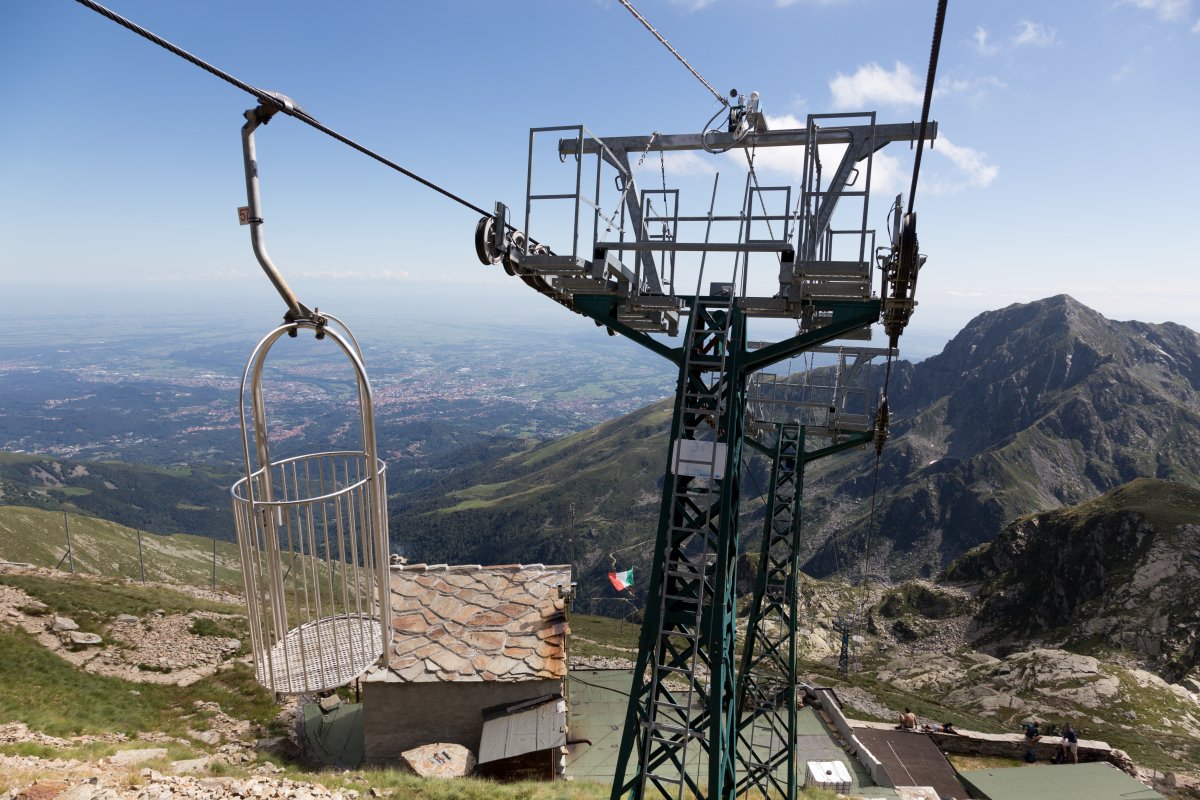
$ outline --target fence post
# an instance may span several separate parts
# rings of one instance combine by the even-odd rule
[[[145,574],[141,532],[139,526],[137,529],[137,537],[139,562],[141,582],[145,584]]]
[[[63,510],[64,525],[67,542],[67,554],[69,561],[71,575],[75,573],[75,567],[73,559],[73,552],[67,512]]]

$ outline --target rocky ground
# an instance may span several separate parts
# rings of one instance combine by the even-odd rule
[[[242,642],[236,639],[197,635],[189,631],[198,619],[233,619],[232,615],[194,610],[185,614],[169,614],[159,611],[141,618],[127,614],[120,614],[102,634],[84,633],[72,619],[54,614],[52,609],[15,587],[0,585],[0,621],[19,627],[34,637],[45,647],[85,671],[142,683],[164,683],[187,686],[216,672],[242,648]],[[228,604],[241,604],[240,598],[213,592],[170,585],[169,589]],[[4,571],[55,577],[56,573],[47,569],[9,566]]]
[[[840,640],[832,625],[839,616],[855,623],[851,649],[855,671],[884,686],[1011,727],[1028,717],[1059,722],[1070,718],[1085,736],[1089,726],[1113,725],[1141,736],[1158,736],[1164,752],[1186,765],[1191,757],[1187,744],[1200,738],[1200,685],[1188,680],[1172,684],[1135,663],[1117,663],[1052,647],[1032,647],[1000,656],[970,650],[972,600],[966,592],[929,583],[898,593],[896,587],[877,585],[850,598],[843,587],[833,590],[805,587],[802,639],[806,659],[835,664]],[[251,723],[228,716],[216,704],[200,703],[196,710],[197,728],[178,740],[159,733],[52,738],[19,722],[0,725],[0,747],[26,742],[65,752],[98,743],[112,745],[117,751],[99,760],[10,755],[0,756],[0,797],[31,800],[111,800],[115,798],[339,798],[353,800],[368,790],[336,790],[283,778],[271,763],[258,763],[260,751],[280,744],[259,739]],[[18,589],[0,584],[0,623],[20,627],[50,650],[81,669],[136,682],[191,683],[239,661],[240,641],[191,633],[194,622],[206,618],[218,621],[225,615],[204,611],[118,616],[98,634],[82,634],[73,623]],[[839,697],[856,710],[879,719],[893,719],[899,710],[864,685],[838,685]],[[633,650],[589,643],[611,654],[571,657],[572,668],[633,668]],[[1143,776],[1167,795],[1187,796],[1200,781],[1190,768]],[[172,743],[205,750],[199,757],[171,761],[166,747]],[[205,598],[236,604],[239,599],[194,589]],[[232,769],[243,777],[218,774]]]
[[[389,791],[333,790],[318,783],[295,781],[275,774],[277,770],[267,763],[256,767],[250,776],[237,778],[194,775],[188,773],[205,770],[206,765],[191,765],[187,762],[175,762],[166,773],[137,764],[161,757],[154,749],[124,751],[100,762],[8,756],[0,755],[0,772],[16,785],[3,796],[12,800],[188,800],[284,800],[356,800],[360,797],[378,797],[388,795]]]

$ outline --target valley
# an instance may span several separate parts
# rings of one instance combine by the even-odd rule
[[[1170,796],[1187,796],[1200,764],[1200,603],[1190,589],[1200,571],[1200,336],[1181,326],[1112,322],[1064,296],[983,314],[930,359],[893,365],[893,434],[877,464],[872,451],[853,451],[813,463],[806,472],[803,503],[800,656],[813,683],[836,687],[852,717],[886,722],[907,705],[928,725],[946,722],[991,735],[1011,734],[1024,719],[1074,720],[1082,735],[1128,753],[1143,779]],[[668,370],[585,332],[511,356],[511,339],[367,347],[379,405],[381,451],[386,450],[392,550],[412,562],[570,564],[579,585],[572,617],[578,658],[628,665],[644,603],[671,416]],[[0,433],[9,452],[0,456],[0,560],[29,563],[62,580],[64,513],[74,533],[79,580],[139,582],[137,540],[145,532],[153,554],[150,584],[204,587],[213,577],[212,539],[220,540],[215,583],[236,598],[239,581],[227,490],[240,471],[235,396],[242,348],[165,346],[161,331],[143,340],[98,341],[64,353],[61,340],[21,353],[11,342],[0,349],[0,374],[12,393],[0,412]],[[285,449],[312,450],[343,437],[350,383],[317,379],[323,362],[307,352],[281,365],[271,425]],[[769,465],[755,455],[744,462],[738,591],[742,628],[762,530]],[[839,624],[853,626],[849,675],[838,674]],[[633,592],[614,592],[606,573],[634,568]],[[246,764],[280,763],[259,752]]]

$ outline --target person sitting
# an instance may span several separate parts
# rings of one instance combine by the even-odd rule
[[[909,707],[905,707],[904,712],[900,715],[898,728],[904,730],[915,731],[917,726],[917,720],[916,716]]]
[[[1035,719],[1030,722],[1023,724],[1024,736],[1028,744],[1032,744],[1041,739],[1041,733],[1038,721]]]

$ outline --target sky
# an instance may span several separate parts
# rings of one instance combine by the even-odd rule
[[[972,317],[986,310],[1066,292],[1111,318],[1200,325],[1200,251],[1191,240],[1199,210],[1200,0],[1085,0],[989,2],[950,0],[931,114],[940,132],[924,160],[916,202],[922,253],[927,254],[908,337],[917,356],[934,352]],[[50,321],[236,311],[272,324],[283,307],[258,268],[235,209],[245,203],[239,129],[253,98],[70,0],[0,0],[0,289],[8,309]],[[530,127],[581,124],[600,137],[699,132],[721,106],[616,0],[561,0],[321,3],[304,0],[110,0],[109,7],[252,85],[287,94],[321,122],[481,207],[523,208]],[[478,216],[297,121],[280,116],[257,134],[267,248],[303,302],[416,326],[515,320],[554,326],[587,324],[474,256],[473,233]],[[803,125],[807,114],[876,110],[880,123],[918,120],[936,2],[925,0],[635,0],[638,9],[721,93],[758,91],[772,129]],[[724,188],[739,186],[732,161],[673,156],[643,164],[643,187],[665,172],[702,214],[718,171]],[[870,225],[883,230],[889,198],[907,189],[913,152],[897,142],[875,159]],[[798,162],[784,163],[765,151],[756,163],[764,184],[796,186]]]

